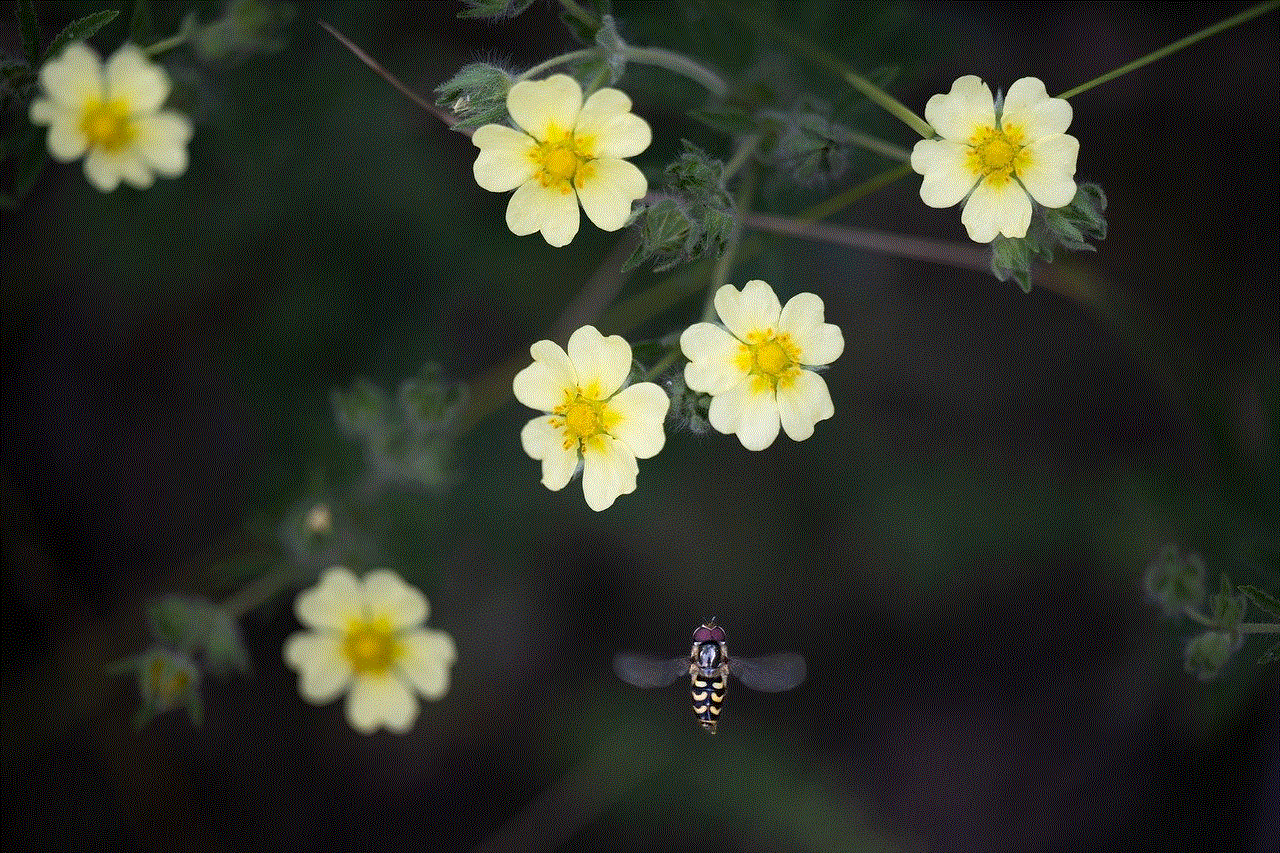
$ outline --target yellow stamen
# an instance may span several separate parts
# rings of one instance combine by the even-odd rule
[[[80,128],[92,146],[100,148],[112,154],[125,147],[136,138],[137,130],[130,118],[130,112],[127,102],[119,98],[106,101],[90,101],[85,104],[82,113]]]
[[[342,641],[342,651],[356,674],[380,675],[385,674],[400,655],[402,649],[386,616],[369,619],[354,619],[350,621]]]
[[[570,192],[575,185],[580,185],[595,171],[588,166],[594,158],[595,138],[581,135],[552,126],[548,130],[545,139],[529,150],[529,156],[538,167],[537,178],[544,187],[558,189],[562,192]]]
[[[568,450],[575,447],[584,452],[589,448],[601,449],[603,443],[601,437],[620,421],[620,415],[608,405],[608,400],[601,400],[598,386],[594,383],[586,388],[577,387],[565,389],[565,401],[552,411],[551,425],[562,433],[564,449]]]
[[[1031,155],[1025,144],[1025,135],[1019,127],[1009,126],[1004,128],[984,127],[975,132],[968,142],[969,150],[966,156],[966,167],[977,177],[983,178],[994,187],[1001,187],[1029,165]]]
[[[745,343],[740,343],[735,360],[736,366],[753,377],[752,386],[754,391],[776,390],[779,385],[787,386],[799,375],[801,352],[799,347],[787,333],[779,333],[771,328],[750,332]]]

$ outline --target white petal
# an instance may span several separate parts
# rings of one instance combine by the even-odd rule
[[[825,380],[811,371],[803,370],[790,383],[779,383],[777,391],[777,403],[782,427],[792,440],[800,441],[812,436],[816,422],[832,417],[834,413],[834,408]]]
[[[508,111],[517,125],[539,141],[545,141],[553,130],[568,132],[574,128],[582,105],[582,92],[578,83],[572,78],[563,74],[557,74],[543,80],[518,82],[512,87],[507,96]]]
[[[1070,203],[1076,193],[1076,185],[1073,179],[1079,147],[1078,140],[1070,135],[1057,135],[1041,139],[1028,146],[1030,156],[1026,166],[1018,169],[1017,174],[1023,185],[1033,199],[1048,208],[1058,208]]]
[[[670,402],[664,390],[653,382],[642,382],[628,387],[617,393],[608,403],[608,409],[617,415],[619,420],[609,428],[609,434],[622,443],[639,459],[648,459],[660,452],[665,442],[663,425]]]
[[[577,197],[571,189],[545,188],[537,180],[531,180],[520,186],[512,196],[506,211],[506,221],[513,234],[524,236],[540,230],[549,244],[556,247],[567,245],[578,230],[579,218]]]
[[[714,299],[716,310],[727,329],[744,342],[750,332],[776,327],[781,310],[780,302],[769,285],[759,280],[752,280],[747,282],[740,293],[731,285],[724,285],[717,292]]]
[[[550,490],[557,491],[563,488],[572,478],[579,464],[579,456],[576,446],[564,448],[564,436],[560,431],[551,426],[551,417],[542,416],[528,421],[521,432],[521,440],[523,448],[530,457],[542,462],[542,484]]]
[[[533,177],[538,168],[530,154],[536,147],[536,142],[525,133],[498,124],[490,124],[477,129],[472,138],[473,143],[481,149],[473,165],[473,175],[479,187],[492,192],[506,192],[514,189]]]
[[[66,110],[54,106],[53,120],[50,126],[47,142],[50,152],[54,158],[62,162],[69,162],[85,154],[90,142],[81,129],[79,119]]]
[[[188,160],[186,147],[192,135],[191,121],[179,114],[171,111],[165,111],[158,114],[140,117],[134,121],[138,135],[134,145],[138,153],[148,166],[166,177],[176,177],[185,172]]]
[[[456,650],[453,639],[446,632],[434,630],[422,630],[401,635],[400,640],[403,656],[397,663],[401,673],[418,692],[427,699],[438,700],[446,694],[449,683],[449,668],[456,659]]]
[[[121,178],[118,159],[107,155],[100,148],[91,148],[85,160],[84,171],[87,179],[96,188],[103,192],[111,192],[119,185]]]
[[[807,365],[824,365],[833,362],[843,352],[844,342],[840,329],[834,325],[824,322],[824,304],[819,296],[805,292],[792,297],[783,308],[778,321],[779,330],[788,333],[800,350],[800,362]]]
[[[416,628],[425,620],[429,612],[428,603],[420,591],[406,582],[398,574],[381,568],[370,572],[363,577],[364,599],[367,613],[375,618],[386,617],[394,628],[401,629]]]
[[[108,61],[105,70],[106,95],[112,100],[121,99],[127,103],[129,112],[133,114],[157,111],[168,96],[170,88],[168,77],[162,68],[148,59],[137,46],[126,42]]]
[[[591,441],[584,456],[583,489],[587,504],[593,511],[602,511],[612,505],[618,496],[635,491],[638,468],[635,456],[623,443],[603,435]]]
[[[566,390],[572,391],[576,384],[573,373],[559,369],[560,366],[541,361],[536,361],[518,372],[513,379],[513,392],[517,400],[525,406],[545,412],[549,412],[565,401]],[[555,345],[548,340],[540,343]]]
[[[719,432],[727,434],[736,433],[745,449],[756,451],[766,449],[776,438],[780,425],[778,407],[773,390],[753,377],[746,380],[726,393],[713,397],[709,412],[709,421]]]
[[[618,335],[604,336],[592,325],[579,327],[571,336],[567,347],[568,357],[576,372],[579,386],[585,394],[594,399],[600,400],[608,398],[620,387],[630,371],[632,364],[632,351],[625,339]]]
[[[747,372],[736,364],[735,359],[742,344],[720,326],[709,323],[697,323],[686,329],[681,335],[680,342],[682,351],[689,360],[684,372],[686,385],[693,390],[713,394],[721,394],[731,389],[746,377]]]
[[[979,179],[966,165],[968,147],[962,143],[943,140],[921,140],[913,147],[911,162],[913,169],[924,176],[920,190],[920,195],[925,204],[934,208],[945,208],[955,205],[966,196]]]
[[[589,142],[588,149],[594,157],[622,158],[635,156],[648,148],[652,139],[652,132],[647,122],[631,113],[631,99],[619,90],[607,88],[593,93],[583,106],[575,128],[575,138],[582,142]]]
[[[949,94],[938,94],[931,97],[926,106],[925,119],[943,139],[959,142],[966,142],[979,127],[995,127],[994,101],[990,88],[977,76],[967,75],[955,80]]]
[[[1025,77],[1013,82],[1004,99],[1000,121],[1002,129],[1018,128],[1023,132],[1025,141],[1029,142],[1064,133],[1072,121],[1072,108],[1067,100],[1049,97],[1043,82],[1033,77]]]
[[[990,243],[998,233],[1008,237],[1024,237],[1030,223],[1032,208],[1030,199],[1016,182],[1010,181],[998,189],[992,187],[989,181],[985,180],[976,187],[966,203],[962,215],[962,221],[966,228],[970,239],[980,243]]]
[[[591,222],[604,231],[615,231],[623,227],[630,216],[633,201],[641,198],[647,193],[647,181],[638,168],[626,161],[610,158],[599,158],[581,166],[575,178],[575,187],[582,206]]]
[[[375,677],[365,676],[355,679],[347,700],[347,718],[352,727],[362,734],[369,734],[382,726],[395,733],[404,733],[411,727],[418,713],[418,704],[409,687],[392,675]]]
[[[103,98],[103,78],[101,61],[95,51],[81,41],[68,46],[58,58],[47,63],[41,68],[39,78],[45,90],[55,102],[77,111],[81,110],[87,101],[97,101]]]
[[[363,616],[364,590],[358,579],[347,569],[340,567],[328,569],[318,585],[300,594],[295,601],[295,612],[300,622],[314,628],[338,631],[345,630],[349,620]]]
[[[29,117],[32,123],[38,125],[51,125],[60,113],[69,112],[65,107],[59,107],[53,100],[38,97],[32,101],[29,111]]]
[[[315,704],[323,704],[333,700],[346,689],[352,677],[350,663],[343,654],[341,639],[335,634],[298,632],[288,638],[284,647],[284,660],[300,674],[299,692],[308,701]]]

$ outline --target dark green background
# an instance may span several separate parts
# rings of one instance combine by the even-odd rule
[[[480,191],[469,173],[476,149],[372,74],[315,23],[326,18],[423,94],[478,57],[526,67],[574,46],[546,2],[506,23],[456,21],[454,4],[302,4],[283,53],[209,69],[180,49],[164,58],[176,79],[190,81],[196,127],[187,174],[144,191],[96,192],[76,165],[50,164],[20,209],[3,215],[3,793],[6,849],[483,849],[831,851],[858,850],[1275,849],[1280,837],[1280,735],[1275,672],[1253,666],[1264,644],[1251,640],[1218,683],[1200,683],[1181,672],[1182,626],[1162,622],[1141,592],[1143,567],[1170,540],[1205,554],[1211,572],[1277,589],[1277,20],[1274,13],[1073,99],[1080,179],[1099,181],[1110,196],[1110,234],[1096,255],[1070,257],[1054,270],[1059,292],[1024,293],[981,274],[749,233],[731,282],[764,277],[783,295],[818,292],[848,345],[826,377],[837,411],[809,440],[748,454],[733,437],[672,434],[659,457],[641,463],[638,490],[601,515],[586,509],[579,483],[549,494],[517,439],[529,411],[509,401],[461,442],[461,482],[447,495],[395,494],[359,510],[387,564],[421,587],[461,650],[450,692],[405,736],[354,734],[337,705],[305,705],[279,651],[296,624],[286,595],[244,620],[253,676],[206,682],[204,729],[173,713],[136,733],[134,686],[101,668],[145,646],[145,600],[172,591],[221,597],[280,557],[273,526],[289,509],[358,477],[361,453],[334,428],[328,394],[363,375],[390,389],[429,359],[470,380],[539,340],[619,238],[587,225],[566,250],[509,234],[502,221],[507,197]],[[1058,93],[1244,8],[1242,4],[793,4],[775,14],[863,69],[901,64],[892,92],[915,110],[965,72],[1001,87],[1030,74]],[[798,650],[810,659],[810,681],[791,695],[733,690],[715,739],[699,732],[680,688],[642,693],[615,680],[608,663],[619,648],[678,655],[700,617],[717,613],[737,654]],[[624,39],[694,52],[733,74],[757,57],[755,37],[691,2],[616,5]],[[730,144],[682,116],[699,91],[643,68],[622,80],[656,137],[637,163],[656,179],[685,136],[726,157]],[[963,241],[959,212],[924,208],[914,176],[847,209],[837,222]],[[798,60],[776,60],[759,74],[776,87],[817,90],[847,116],[908,147],[913,135]],[[870,159],[838,185],[797,190],[764,182],[759,209],[790,214],[881,167]],[[102,4],[37,4],[46,35]],[[697,318],[696,296],[631,335],[664,334]],[[0,49],[20,52],[11,3],[0,10]],[[125,38],[125,14],[92,40],[105,55]],[[170,32],[190,6],[157,4],[157,27]],[[642,272],[623,293],[638,293],[661,277]]]

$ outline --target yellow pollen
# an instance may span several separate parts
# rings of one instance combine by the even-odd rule
[[[755,377],[753,385],[761,390],[767,388],[776,390],[779,384],[788,384],[799,372],[800,350],[787,333],[777,333],[771,328],[761,331],[753,331],[747,335],[747,341],[739,345],[735,363],[739,368]]]
[[[567,193],[576,181],[581,183],[593,158],[595,139],[584,135],[576,135],[571,131],[564,131],[554,126],[548,129],[544,140],[530,150],[530,156],[538,168],[537,178],[544,187],[556,187]]]
[[[563,445],[566,450],[576,446],[582,451],[599,443],[597,437],[608,434],[609,429],[619,421],[619,415],[607,405],[607,400],[598,399],[598,388],[593,386],[586,389],[578,388],[566,389],[565,402],[552,411],[551,425],[563,435]]]
[[[968,141],[969,149],[966,159],[966,166],[975,176],[984,177],[992,184],[998,186],[1006,183],[1028,165],[1030,154],[1024,144],[1024,135],[1019,127],[1011,127],[1000,129],[990,127],[980,128]]]
[[[342,642],[342,651],[357,675],[365,674],[378,675],[386,673],[399,655],[400,649],[388,620],[384,616],[373,619],[355,619],[350,622]]]
[[[82,114],[80,128],[91,144],[108,152],[115,152],[129,144],[136,137],[136,130],[129,118],[129,109],[127,103],[120,98],[106,101],[91,101],[85,104]]]

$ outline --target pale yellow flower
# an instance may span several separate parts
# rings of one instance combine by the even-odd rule
[[[647,194],[647,181],[638,168],[623,159],[643,152],[651,143],[651,131],[646,121],[630,113],[631,101],[623,92],[610,88],[599,89],[583,103],[582,90],[574,78],[561,74],[537,81],[523,81],[513,85],[507,97],[508,110],[518,129],[492,123],[476,129],[472,142],[480,149],[472,170],[479,186],[493,192],[515,191],[507,207],[506,222],[513,233],[521,237],[539,231],[551,246],[567,246],[579,229],[579,202],[590,220],[605,232],[621,229],[631,215],[631,203]]]
[[[655,383],[644,382],[622,387],[632,366],[631,346],[619,335],[604,337],[592,325],[577,329],[568,341],[568,352],[550,340],[537,341],[530,349],[534,362],[519,372],[513,380],[513,393],[522,404],[547,413],[528,421],[520,436],[527,455],[542,462],[542,484],[554,492],[566,486],[581,465],[585,500],[592,510],[601,511],[612,505],[618,496],[635,491],[638,468],[636,460],[654,457],[665,444],[663,422],[670,402],[665,392]]]
[[[1021,78],[1011,85],[998,116],[990,88],[973,74],[956,79],[949,93],[931,96],[924,115],[941,138],[917,141],[910,158],[913,169],[924,177],[919,194],[929,207],[946,208],[966,200],[961,219],[972,241],[989,243],[998,235],[1017,239],[1026,235],[1032,216],[1032,199],[1046,208],[1059,208],[1071,203],[1076,191],[1074,176],[1079,145],[1075,138],[1065,134],[1073,115],[1069,102],[1048,96],[1044,83],[1033,77]]]
[[[48,146],[53,158],[66,163],[85,155],[84,169],[87,180],[103,193],[115,189],[121,181],[141,190],[152,185],[155,174],[173,178],[182,174],[188,165],[186,146],[193,132],[189,120],[177,112],[161,109],[170,91],[170,82],[163,68],[147,59],[140,49],[130,43],[123,46],[104,65],[93,49],[83,43],[74,43],[40,69],[39,77],[44,95],[33,100],[29,113],[32,123],[49,126]]]
[[[315,704],[326,704],[346,692],[346,717],[354,729],[367,735],[382,726],[399,734],[410,729],[420,709],[414,693],[431,700],[440,699],[448,690],[450,667],[456,659],[455,643],[447,633],[422,627],[429,608],[423,595],[390,570],[375,570],[358,580],[348,569],[338,567],[329,570],[318,585],[299,595],[295,602],[296,616],[310,630],[293,634],[284,645],[285,662],[300,672],[299,689],[304,698]]]
[[[689,360],[684,372],[688,388],[713,395],[707,419],[722,434],[736,434],[745,449],[759,451],[771,446],[781,428],[796,442],[811,437],[816,423],[834,415],[834,407],[824,379],[808,368],[830,364],[843,352],[844,342],[840,328],[824,322],[824,302],[813,293],[798,293],[783,308],[771,287],[761,280],[751,280],[740,290],[726,284],[715,293],[715,307],[724,327],[710,323],[698,323],[685,330],[680,339],[682,351]]]

